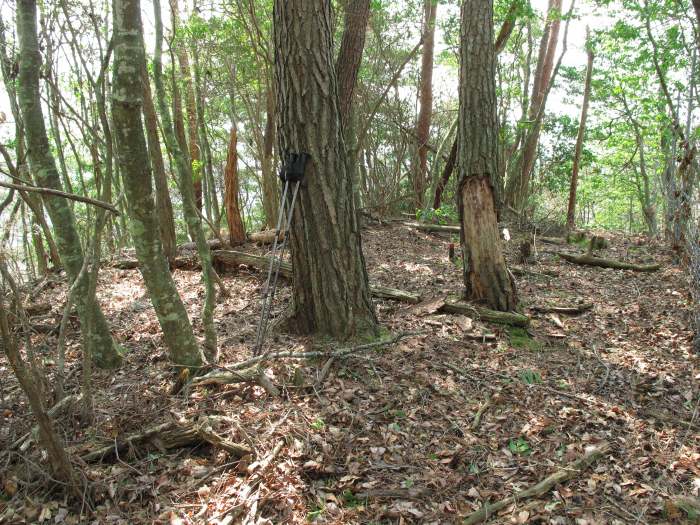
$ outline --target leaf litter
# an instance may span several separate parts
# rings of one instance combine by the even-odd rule
[[[167,361],[157,321],[137,271],[105,268],[100,274],[99,297],[117,340],[129,350],[122,368],[113,373],[94,371],[96,419],[92,426],[84,428],[74,408],[56,421],[71,451],[78,452],[169,420],[195,420],[203,414],[223,416],[222,436],[250,446],[256,454],[238,458],[207,444],[164,450],[155,440],[148,449],[135,447],[112,459],[80,467],[96,489],[84,508],[69,507],[42,472],[44,461],[35,444],[21,452],[9,447],[32,427],[31,413],[5,361],[0,360],[4,381],[0,391],[0,456],[7,467],[0,474],[0,522],[5,523],[372,523],[461,523],[472,513],[534,485],[599,444],[608,443],[611,449],[588,469],[542,495],[506,505],[489,522],[560,524],[690,523],[693,517],[686,504],[700,493],[699,359],[690,350],[691,303],[684,273],[658,243],[614,235],[605,256],[642,262],[652,258],[663,262],[661,271],[650,274],[575,266],[540,248],[538,262],[516,279],[523,309],[533,318],[530,327],[520,333],[464,316],[439,313],[443,298],[461,291],[461,269],[447,258],[449,238],[390,224],[367,227],[362,238],[371,282],[422,294],[424,301],[415,307],[378,299],[375,303],[381,324],[393,333],[420,332],[390,347],[337,361],[324,381],[316,382],[324,361],[273,362],[267,371],[283,393],[273,400],[259,387],[244,383],[193,389],[169,396],[175,376]],[[262,282],[259,272],[242,269],[221,275],[230,294],[219,299],[215,316],[223,365],[248,359],[256,328]],[[196,330],[201,335],[200,309],[204,295],[197,272],[175,271],[174,275]],[[75,321],[67,341],[67,391],[79,393],[80,340]],[[266,343],[274,351],[306,351],[312,341],[275,331]],[[55,335],[33,335],[50,377],[55,376]],[[534,307],[589,303],[594,307],[578,315],[538,312]],[[52,304],[57,315],[65,299],[65,282],[58,282],[37,299]],[[273,313],[280,316],[291,295],[285,283]],[[507,244],[509,262],[516,261],[518,236]]]

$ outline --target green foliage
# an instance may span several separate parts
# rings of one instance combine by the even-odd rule
[[[437,209],[430,208],[428,209],[420,209],[416,210],[416,219],[420,222],[444,225],[457,222],[458,218],[456,210],[454,207],[444,206]]]
[[[325,427],[325,423],[323,419],[319,417],[317,417],[310,425],[311,428],[317,431],[322,431]]]
[[[512,453],[520,455],[526,455],[530,454],[532,450],[530,444],[522,437],[518,437],[518,438],[510,440],[508,444],[508,448]]]
[[[520,349],[525,349],[535,351],[541,350],[542,346],[541,344],[530,336],[526,329],[519,327],[508,327],[506,331],[508,335],[510,344],[513,348]]]
[[[519,374],[520,379],[526,384],[530,385],[535,384],[541,384],[542,380],[541,375],[537,371],[526,369],[527,370],[522,370]]]

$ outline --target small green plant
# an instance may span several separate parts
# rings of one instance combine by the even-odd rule
[[[399,424],[394,422],[395,423],[391,423],[388,425],[388,429],[394,432],[400,432],[400,426]]]
[[[518,327],[509,327],[506,331],[508,335],[511,347],[518,349],[525,349],[533,351],[538,351],[542,349],[542,344],[531,337],[525,328]]]
[[[362,505],[362,501],[349,489],[345,489],[341,494],[341,498],[345,507],[350,508],[354,508]]]
[[[519,375],[523,382],[530,385],[535,384],[542,384],[542,378],[539,372],[529,369],[526,370],[522,370]]]
[[[469,464],[468,470],[470,474],[478,475],[481,471],[477,463],[473,462]]]
[[[526,455],[531,452],[531,448],[528,442],[522,437],[518,437],[518,438],[514,440],[512,439],[509,441],[508,448],[512,453],[522,455]]]
[[[392,416],[396,419],[402,419],[406,418],[406,413],[402,410],[395,410],[391,412]]]
[[[443,225],[457,221],[457,215],[455,209],[448,207],[443,207],[435,209],[422,209],[416,210],[416,219],[420,222],[422,222]]]
[[[311,428],[318,431],[323,430],[325,427],[325,422],[320,418],[316,418],[310,425]]]
[[[310,522],[314,521],[316,519],[321,516],[325,513],[325,506],[321,505],[315,505],[312,509],[312,510],[308,512],[307,516],[307,520]]]

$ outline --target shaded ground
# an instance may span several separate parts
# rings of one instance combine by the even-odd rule
[[[59,417],[61,431],[75,451],[172,419],[194,420],[204,413],[227,416],[224,432],[231,440],[250,443],[257,457],[234,461],[225,452],[205,446],[167,451],[134,449],[115,460],[83,467],[98,489],[89,523],[458,523],[473,510],[533,485],[603,440],[613,447],[592,468],[541,497],[519,502],[489,520],[493,523],[603,524],[610,523],[682,523],[686,514],[672,502],[678,495],[698,495],[700,488],[699,359],[690,353],[689,304],[685,277],[660,248],[635,239],[614,237],[605,256],[641,262],[654,258],[664,265],[660,272],[645,274],[569,265],[550,252],[562,247],[538,244],[538,262],[528,266],[534,272],[516,279],[522,305],[535,317],[528,333],[434,312],[429,300],[460,292],[461,269],[447,259],[449,236],[427,234],[399,225],[370,226],[362,235],[371,281],[423,294],[425,302],[419,307],[377,300],[379,320],[393,333],[420,331],[389,348],[365,353],[335,363],[327,380],[310,387],[325,362],[278,362],[268,370],[278,385],[284,385],[282,399],[270,399],[260,387],[245,385],[200,388],[173,397],[167,394],[175,378],[164,353],[159,328],[137,271],[104,269],[98,291],[117,338],[129,351],[123,367],[115,373],[96,372],[96,425],[82,428],[76,411]],[[0,523],[79,523],[78,513],[52,497],[37,448],[8,452],[9,445],[30,428],[32,418],[5,361],[0,361]],[[231,296],[220,299],[216,313],[222,365],[249,358],[257,322],[262,281],[258,272],[244,269],[223,276]],[[203,293],[197,272],[175,271],[179,289],[198,330]],[[527,309],[534,305],[571,305],[592,301],[593,309],[579,316],[537,314]],[[68,339],[68,384],[76,392],[80,375],[78,332],[72,330]],[[311,341],[274,333],[267,343],[275,350],[304,351]],[[33,338],[51,373],[55,368],[55,337],[37,334]],[[66,291],[61,283],[39,297],[60,314]],[[493,341],[475,340],[475,334],[495,334]],[[276,313],[290,296],[285,285]],[[509,242],[511,263],[515,258],[516,242]],[[474,415],[488,403],[477,425]]]

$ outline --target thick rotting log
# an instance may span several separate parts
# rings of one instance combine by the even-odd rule
[[[250,233],[247,238],[252,242],[260,244],[272,244],[275,239],[275,230],[265,230],[263,231]],[[278,236],[278,241],[282,241],[285,236],[285,232],[281,231]]]
[[[236,457],[242,457],[253,453],[252,449],[246,445],[232,442],[214,431],[211,426],[221,418],[211,417],[204,417],[196,422],[187,421],[181,422],[171,421],[154,426],[138,433],[131,434],[105,446],[80,454],[81,458],[87,462],[101,461],[110,458],[117,452],[121,453],[130,449],[175,449],[199,443],[207,443],[215,447],[225,450]]]
[[[453,313],[462,314],[474,319],[484,321],[521,327],[528,327],[530,320],[529,316],[515,312],[505,312],[497,311],[478,306],[459,300],[454,297],[448,297],[440,310],[447,313]]]
[[[422,231],[432,232],[455,233],[460,233],[460,225],[443,225],[411,222],[407,222],[403,224],[405,225]]]
[[[484,522],[491,518],[496,516],[498,512],[510,505],[521,503],[526,499],[543,496],[557,485],[572,479],[579,475],[601,457],[610,451],[610,445],[604,442],[595,447],[590,448],[580,459],[570,463],[538,483],[497,502],[487,504],[477,511],[469,515],[463,523],[467,525],[471,525]]]
[[[220,264],[224,266],[229,266],[246,265],[261,270],[268,270],[270,263],[270,258],[233,250],[218,250],[213,252],[213,259],[216,264]],[[370,290],[372,295],[379,298],[388,299],[415,304],[419,303],[422,300],[420,295],[400,290],[382,286],[371,285]],[[292,275],[292,264],[283,260],[280,267],[280,275],[290,279]]]
[[[630,270],[640,272],[652,272],[660,269],[660,264],[637,264],[596,257],[588,254],[580,255],[576,255],[564,253],[558,253],[558,256],[567,261],[575,264],[624,270]]]

